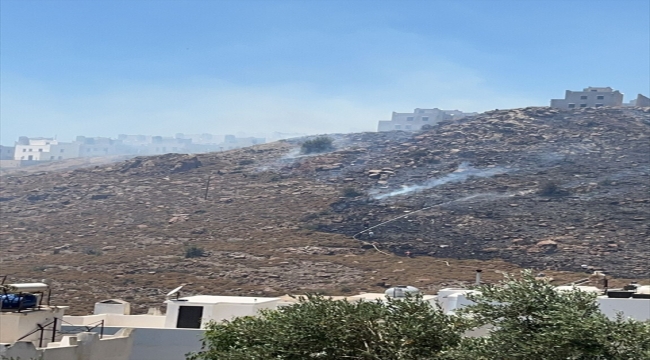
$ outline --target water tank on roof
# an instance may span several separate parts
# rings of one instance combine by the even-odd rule
[[[406,293],[407,294],[415,295],[420,293],[420,290],[412,286],[398,286],[390,288],[389,289],[385,291],[385,295],[392,298],[402,298],[406,297]]]
[[[10,291],[24,293],[40,292],[44,292],[49,289],[49,285],[41,282],[42,283],[25,283],[7,284]]]

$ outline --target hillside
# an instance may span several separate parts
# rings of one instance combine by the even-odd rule
[[[299,155],[300,140],[286,141],[237,150],[193,156],[173,154],[133,159],[120,163],[66,171],[3,176],[0,191],[2,253],[2,273],[9,275],[8,281],[53,279],[58,290],[55,300],[69,302],[78,311],[89,311],[93,300],[118,297],[134,302],[139,310],[161,303],[165,292],[184,282],[189,292],[271,295],[319,290],[334,293],[377,291],[390,284],[409,283],[427,291],[471,281],[474,268],[484,268],[486,280],[500,278],[499,272],[532,266],[561,280],[583,278],[585,270],[601,269],[619,278],[647,279],[650,275],[647,264],[650,205],[650,108],[605,108],[564,111],[544,107],[486,112],[458,123],[444,123],[419,133],[392,132],[334,135],[336,151],[314,155]],[[207,250],[204,257],[184,258],[185,249],[191,245]],[[366,221],[372,232],[351,238],[363,230]],[[405,257],[407,251],[416,257]]]

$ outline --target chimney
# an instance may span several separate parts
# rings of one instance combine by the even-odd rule
[[[482,270],[481,269],[477,269],[476,272],[476,285],[480,285],[481,283],[481,274]]]

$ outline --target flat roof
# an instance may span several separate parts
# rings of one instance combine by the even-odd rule
[[[183,297],[177,300],[168,300],[165,302],[172,303],[190,303],[213,304],[225,303],[234,304],[255,304],[271,302],[280,300],[279,298],[261,297],[251,297],[229,296],[196,295],[198,296],[193,296]]]
[[[350,301],[361,300],[375,300],[377,299],[382,300],[386,299],[386,293],[363,293],[361,294],[346,296],[326,296],[324,297],[333,300],[346,300]],[[279,298],[285,302],[298,302],[297,298],[304,297],[306,298],[306,295],[293,295],[294,299],[290,295],[286,295]],[[424,300],[428,300],[436,297],[436,295],[427,295],[423,294],[422,296]]]

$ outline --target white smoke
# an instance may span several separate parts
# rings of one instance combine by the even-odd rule
[[[389,197],[417,192],[436,187],[448,183],[463,182],[471,177],[489,177],[507,172],[506,169],[498,167],[483,169],[474,168],[466,162],[462,162],[456,170],[443,177],[429,180],[423,184],[417,185],[403,186],[403,188],[389,193],[380,194],[374,196],[374,199],[383,199]]]

